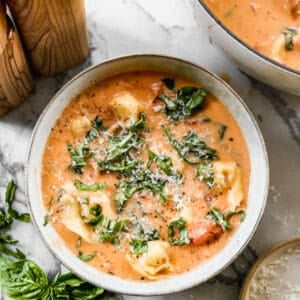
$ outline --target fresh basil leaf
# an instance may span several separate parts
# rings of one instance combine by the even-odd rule
[[[6,189],[5,199],[6,203],[7,214],[11,216],[12,218],[20,221],[29,223],[31,220],[30,216],[28,213],[20,214],[14,209],[12,207],[13,202],[15,198],[15,194],[17,187],[13,180],[11,180],[8,185]]]
[[[170,143],[181,157],[188,163],[193,164],[200,163],[203,159],[208,160],[214,160],[218,158],[216,150],[208,146],[204,141],[200,139],[195,131],[189,131],[183,138],[181,142],[174,138],[169,129],[167,125],[162,125],[164,132]]]
[[[83,261],[87,262],[93,259],[97,254],[98,253],[94,252],[89,254],[84,254],[80,251],[79,250],[78,257],[79,259]]]
[[[87,165],[86,161],[91,155],[90,151],[88,147],[86,147],[84,143],[80,143],[78,146],[77,150],[73,148],[74,147],[70,144],[68,144],[67,149],[71,157],[71,164],[69,168],[75,172],[75,173],[82,174],[83,172],[83,167]]]
[[[131,250],[133,254],[138,255],[140,255],[147,252],[148,250],[148,246],[146,241],[135,239],[134,239],[130,241]]]
[[[174,90],[175,86],[175,79],[170,77],[164,77],[166,78],[162,78],[161,80],[166,86],[169,90]]]
[[[44,272],[40,268],[39,266],[32,261],[28,260],[22,260],[14,262],[5,257],[1,255],[0,258],[0,276],[1,288],[4,293],[13,299],[17,299],[24,300],[22,299],[35,300],[42,299],[42,295],[48,286],[48,280]]]
[[[90,185],[85,184],[79,180],[77,178],[74,182],[74,186],[79,190],[88,191],[96,191],[101,190],[105,188],[106,188],[106,183],[97,183]]]
[[[211,189],[213,187],[214,183],[214,177],[213,166],[212,162],[206,161],[202,161],[197,167],[197,176],[201,181],[205,182],[207,186]]]
[[[288,27],[284,29],[282,33],[284,35],[285,43],[285,49],[288,51],[292,51],[294,48],[294,37],[298,35],[298,33],[297,29],[289,27]]]
[[[13,219],[10,215],[5,213],[4,211],[0,209],[0,229],[5,229],[10,228],[11,224],[13,223]]]
[[[188,232],[186,226],[186,220],[182,217],[180,217],[180,218],[176,220],[171,222],[168,226],[168,239],[171,244],[174,245],[178,246],[191,243],[190,242],[188,236]],[[175,238],[176,232],[177,231],[179,232],[179,236],[177,239]]]

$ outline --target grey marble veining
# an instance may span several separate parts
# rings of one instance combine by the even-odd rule
[[[205,34],[205,24],[196,21],[194,11],[197,7],[195,0],[162,0],[158,2],[146,0],[123,0],[109,1],[87,0],[86,4],[91,53],[87,61],[76,68],[50,78],[36,78],[36,86],[34,92],[23,105],[16,109],[0,120],[0,197],[2,204],[6,185],[12,177],[17,183],[18,187],[16,207],[21,211],[27,210],[24,189],[24,171],[26,160],[26,154],[31,134],[38,117],[51,98],[60,87],[81,70],[112,57],[135,53],[154,53],[171,55],[186,59],[199,64],[219,74],[227,74],[230,79],[229,84],[240,94],[252,111],[258,122],[265,139],[270,161],[271,177],[268,204],[262,221],[254,237],[244,252],[228,269],[207,283],[187,291],[173,295],[150,298],[159,300],[168,299],[237,299],[240,287],[245,275],[257,257],[277,242],[295,235],[300,235],[300,216],[299,212],[300,202],[300,98],[279,92],[243,74],[209,39]],[[32,224],[16,223],[12,229],[13,236],[20,240],[20,246],[30,257],[36,261],[50,274],[64,269],[60,264],[49,252],[41,241]],[[131,296],[119,297],[126,299],[151,299]]]

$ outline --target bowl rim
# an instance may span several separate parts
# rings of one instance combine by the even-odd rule
[[[273,246],[268,250],[259,258],[258,259],[250,269],[245,279],[244,280],[240,293],[240,300],[246,300],[249,298],[246,298],[248,292],[251,284],[251,281],[254,279],[257,269],[263,265],[264,261],[270,257],[278,251],[290,245],[299,244],[300,244],[300,236],[295,236],[285,240],[284,240],[278,243]]]
[[[261,220],[266,207],[268,192],[270,174],[268,156],[265,143],[259,127],[250,109],[245,103],[243,99],[233,90],[233,88],[220,77],[214,73],[199,65],[184,59],[165,55],[155,54],[132,54],[130,55],[116,56],[89,67],[77,74],[61,87],[52,97],[39,117],[32,133],[26,156],[25,173],[25,184],[26,202],[32,216],[33,222],[42,241],[55,258],[59,260],[61,264],[79,277],[84,279],[92,284],[97,285],[96,280],[92,280],[86,276],[81,274],[76,268],[63,261],[46,239],[42,231],[42,225],[38,223],[29,196],[29,175],[30,177],[29,163],[33,146],[38,129],[49,109],[61,94],[63,94],[66,88],[74,83],[80,77],[94,69],[98,68],[100,65],[109,64],[113,62],[126,59],[145,58],[152,58],[157,59],[162,58],[180,62],[194,68],[199,69],[220,82],[235,98],[243,107],[249,117],[251,122],[255,128],[260,144],[262,150],[263,158],[265,162],[265,185],[263,188],[261,203],[261,208],[255,221],[252,226],[252,230],[243,243],[233,256],[223,266],[213,273],[208,278],[191,282],[186,282],[183,286],[179,285],[174,285],[170,287],[166,285],[164,291],[152,291],[146,290],[142,292],[127,292],[111,286],[110,287],[102,286],[106,289],[118,293],[141,296],[152,296],[168,294],[182,291],[196,286],[215,276],[226,269],[240,254],[248,244],[253,236]],[[173,281],[183,273],[170,277]],[[125,278],[126,282],[135,282]],[[112,276],[118,278],[118,276]]]
[[[245,42],[240,38],[232,31],[222,23],[220,19],[216,17],[203,0],[197,0],[197,4],[198,3],[203,7],[206,12],[223,30],[230,36],[235,40],[244,48],[245,48],[263,60],[281,70],[282,71],[288,72],[294,75],[300,76],[300,70],[297,70],[280,63],[273,59],[267,56],[251,47]]]

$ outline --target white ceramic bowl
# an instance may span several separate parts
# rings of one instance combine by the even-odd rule
[[[64,265],[79,276],[96,285],[101,286],[109,290],[127,294],[144,295],[154,295],[172,293],[192,287],[206,281],[223,270],[234,260],[247,244],[254,233],[264,211],[267,196],[269,175],[267,155],[263,139],[256,123],[250,111],[236,93],[223,81],[215,75],[194,64],[174,58],[152,55],[137,55],[113,59],[89,68],[78,75],[63,87],[52,99],[38,120],[32,138],[29,150],[26,172],[27,176],[27,193],[32,215],[38,230],[45,243],[57,258],[61,260]],[[89,86],[96,82],[117,74],[136,70],[144,70],[161,71],[201,83],[212,93],[222,101],[237,121],[245,137],[249,152],[251,167],[250,185],[248,199],[247,217],[223,249],[215,256],[189,272],[156,282],[139,282],[127,280],[101,272],[81,261],[66,247],[63,241],[51,225],[43,226],[46,211],[43,205],[41,190],[41,163],[45,145],[52,126],[63,110],[73,97]]]
[[[196,0],[200,9],[195,9],[196,19],[203,24],[203,20],[206,25],[206,29],[209,36],[234,60],[238,67],[250,75],[259,80],[276,88],[296,95],[300,95],[300,71],[295,70],[287,67],[258,52],[249,46],[235,35],[235,34],[222,24],[219,19],[217,19],[206,5],[203,0]]]

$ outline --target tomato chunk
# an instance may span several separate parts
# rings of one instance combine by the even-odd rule
[[[222,228],[221,226],[216,224],[215,222],[207,220],[202,220],[204,221],[199,221],[191,224],[188,228],[188,237],[190,240],[192,244],[198,245],[202,245],[215,239],[219,237],[223,232]]]

